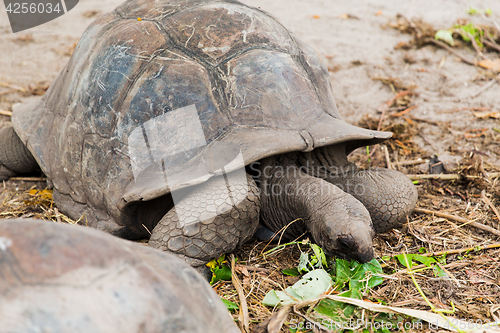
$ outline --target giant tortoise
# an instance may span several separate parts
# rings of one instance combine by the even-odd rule
[[[0,319],[2,332],[50,332],[54,333],[75,332],[123,332],[159,332],[172,333],[239,332],[223,303],[204,278],[182,260],[171,254],[118,238],[97,230],[73,225],[26,219],[22,220],[0,220]]]
[[[233,249],[252,237],[260,221],[274,232],[283,229],[285,240],[308,233],[330,255],[335,254],[366,262],[373,258],[372,239],[374,231],[384,231],[402,224],[415,205],[418,196],[414,185],[402,174],[394,170],[380,169],[360,171],[346,157],[356,148],[381,142],[391,137],[391,133],[358,128],[343,121],[335,104],[328,71],[314,52],[267,13],[235,1],[193,0],[129,0],[110,13],[100,17],[85,31],[69,62],[42,98],[13,108],[12,128],[4,128],[1,134],[0,165],[4,177],[31,171],[38,165],[51,182],[56,203],[60,210],[79,222],[129,239],[149,237],[151,246],[176,253],[194,266]]]

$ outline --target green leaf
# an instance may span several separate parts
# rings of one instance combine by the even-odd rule
[[[295,277],[300,275],[300,273],[298,269],[296,268],[287,268],[282,270],[283,274],[290,276],[291,276]]]
[[[437,277],[446,277],[448,276],[444,270],[440,267],[438,265],[434,265],[433,268],[434,276]]]
[[[310,272],[304,275],[301,280],[300,280],[291,287],[297,294],[301,296],[303,300],[315,298],[324,293],[331,287],[333,283],[331,277],[325,270],[321,269],[317,269]]]
[[[431,266],[431,264],[436,262],[436,260],[435,259],[431,257],[423,256],[415,254],[413,256],[413,260],[417,261],[429,267]]]
[[[225,254],[222,254],[217,260],[218,264],[220,265],[224,263],[225,261]]]
[[[479,37],[483,35],[483,31],[482,30],[477,28],[473,23],[470,23],[466,25],[457,25],[456,27],[460,29],[462,38],[465,41],[469,42],[471,41],[470,37],[472,35],[479,47],[483,47]]]
[[[354,261],[350,264],[352,265],[351,272],[352,275],[350,279],[350,289],[359,291],[368,288],[372,288],[383,283],[383,278],[377,275],[383,272],[381,267],[377,260],[374,259],[368,263],[362,264]]]
[[[345,307],[345,303],[340,302],[328,299],[324,299],[320,301],[320,302],[315,308],[314,310],[318,313],[333,319],[336,320],[340,320],[342,311]]]
[[[320,264],[320,267],[318,268],[328,268],[328,264],[326,258],[326,256],[322,248],[315,244],[310,244],[311,248],[312,248],[315,255],[319,260]]]
[[[262,303],[264,306],[269,306],[274,307],[280,303],[281,301],[281,300],[278,296],[276,291],[274,290],[270,290],[266,295],[263,300]]]
[[[343,259],[336,259],[336,285],[343,287],[348,281],[349,283],[349,279],[351,275],[349,262]]]
[[[212,285],[217,282],[221,280],[227,280],[225,281],[231,280],[231,270],[228,266],[224,265],[220,267],[217,267],[211,269],[211,270],[213,274],[210,284]]]
[[[309,268],[307,266],[309,262],[309,256],[307,253],[303,252],[301,252],[299,260],[299,263],[297,268],[299,272],[309,272]]]
[[[413,260],[417,261],[429,267],[431,266],[431,264],[436,262],[435,258],[429,257],[428,257],[416,254],[399,254],[401,255],[396,255],[396,257],[402,265],[408,268],[405,259],[405,255],[407,259],[410,266],[409,268],[410,268],[414,265]]]
[[[421,247],[419,250],[419,253],[423,253],[422,254],[427,252],[427,251],[425,247]]]
[[[267,293],[263,301],[263,305],[272,306],[279,304],[285,305],[299,301],[315,298],[326,292],[331,287],[333,283],[331,276],[323,269],[317,269],[306,274],[297,282],[293,286],[286,288],[284,292],[272,290]]]
[[[238,304],[225,299],[221,297],[221,299],[224,304],[229,311],[234,311],[239,310],[239,308]]]
[[[469,15],[473,15],[477,13],[478,11],[478,10],[472,7],[470,7],[467,12]]]
[[[443,265],[446,265],[447,264],[446,259],[446,253],[442,255],[437,257],[436,259],[437,261],[438,262]]]
[[[381,260],[386,261],[392,260],[390,259],[393,257],[389,256],[385,256],[381,257]]]
[[[438,30],[435,35],[434,38],[437,40],[442,40],[448,44],[452,46],[454,46],[454,40],[452,34],[452,32],[447,30]]]

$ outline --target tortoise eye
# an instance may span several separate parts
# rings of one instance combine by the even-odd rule
[[[355,249],[355,243],[353,239],[349,237],[343,237],[338,240],[340,246],[344,249],[351,250]]]

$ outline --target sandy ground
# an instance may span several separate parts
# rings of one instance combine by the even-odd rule
[[[488,79],[480,70],[464,63],[444,50],[431,46],[409,51],[395,50],[394,46],[411,38],[394,29],[383,27],[400,13],[409,18],[418,17],[430,23],[437,29],[450,27],[460,18],[470,18],[476,23],[483,23],[492,25],[492,21],[500,22],[500,1],[432,0],[374,1],[364,0],[352,1],[246,0],[247,4],[258,7],[271,13],[300,38],[312,46],[332,70],[331,75],[336,100],[341,113],[348,122],[357,123],[367,112],[377,118],[376,108],[395,95],[383,82],[371,80],[375,77],[391,77],[398,78],[407,85],[415,85],[417,95],[413,101],[419,107],[412,111],[412,115],[432,121],[450,121],[451,130],[445,131],[437,126],[430,125],[420,128],[420,135],[414,139],[427,152],[441,154],[455,147],[462,151],[480,149],[489,155],[492,164],[498,164],[499,149],[496,144],[463,140],[456,142],[452,132],[495,126],[495,120],[477,120],[469,110],[448,115],[439,111],[470,107],[489,107],[493,111],[497,110],[500,89],[498,83],[474,98]],[[0,81],[23,87],[42,81],[49,83],[55,78],[68,60],[72,49],[84,30],[98,15],[110,11],[123,1],[117,0],[81,0],[78,5],[64,16],[40,26],[15,34],[11,33],[5,9],[0,10]],[[12,104],[28,98],[19,94],[0,95],[0,109],[10,110]],[[494,14],[489,18],[467,15],[467,9],[471,6],[478,9],[490,8]],[[466,55],[473,57],[472,51],[462,50]],[[1,88],[0,94],[9,88]],[[405,62],[410,57],[412,63]]]

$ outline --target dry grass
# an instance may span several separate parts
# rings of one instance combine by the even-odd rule
[[[394,259],[385,261],[381,259],[404,253],[439,252],[470,248],[479,248],[500,242],[499,237],[451,219],[416,213],[409,218],[407,225],[401,229],[378,235],[374,242],[377,258],[381,263],[387,276],[383,284],[368,292],[364,298],[390,305],[415,309],[429,310],[404,268]],[[445,255],[446,260],[442,265],[449,277],[435,277],[430,269],[416,274],[417,281],[432,304],[438,308],[451,309],[451,301],[455,305],[456,311],[453,316],[462,319],[493,321],[500,317],[500,248],[466,251],[461,253]],[[488,179],[484,175],[499,170],[480,161],[477,154],[469,154],[454,172],[460,175],[477,175],[474,180],[464,178],[457,181],[422,180],[417,186],[419,193],[418,207],[454,215],[499,229],[499,220],[491,206],[499,207],[500,180]],[[284,289],[296,282],[298,278],[284,275],[281,270],[297,266],[300,252],[310,248],[305,245],[288,246],[267,256],[263,254],[277,245],[254,242],[246,245],[234,253],[237,259],[236,270],[247,302],[251,329],[255,328],[256,324],[268,318],[277,310],[262,306],[261,301],[270,289]],[[24,217],[75,223],[56,210],[43,182],[12,181],[4,182],[0,198],[0,218]],[[415,174],[422,173],[422,164],[412,165],[411,161],[430,159],[416,149],[411,149],[409,155],[405,151],[411,144],[413,130],[407,123],[398,137],[387,143],[391,157],[397,152],[399,167],[402,172]],[[365,150],[356,152],[353,157],[360,165],[385,166],[387,161],[381,148],[370,155],[370,163]],[[232,282],[217,282],[214,287],[220,296],[233,302],[240,303],[240,298]],[[490,204],[483,198],[482,191],[489,200]],[[395,144],[399,139],[404,145]],[[238,313],[232,314],[237,321]],[[281,331],[288,332],[286,325]]]

